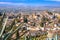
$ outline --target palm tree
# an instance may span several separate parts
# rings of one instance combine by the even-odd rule
[[[10,39],[11,40],[12,35],[16,33],[16,39],[18,39],[19,38],[19,34],[18,31],[19,31],[19,29],[21,29],[21,26],[23,26],[23,23],[19,24],[18,26],[16,26],[16,23],[15,23],[16,19],[13,20],[12,24],[8,28],[6,26],[8,20],[8,16],[7,17],[5,13],[4,12],[0,21],[0,38],[1,40],[9,40]],[[6,29],[8,32],[6,32]],[[7,28],[7,29],[6,28]]]

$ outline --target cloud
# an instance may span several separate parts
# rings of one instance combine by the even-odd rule
[[[13,3],[5,2],[0,2],[0,4],[11,4]]]
[[[60,0],[44,0],[47,1],[53,1],[60,2]]]
[[[6,2],[0,2],[0,4],[4,4],[13,5],[25,5],[23,4],[27,5],[24,3],[18,3]]]

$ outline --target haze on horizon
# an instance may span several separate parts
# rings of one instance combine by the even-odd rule
[[[0,5],[30,5],[35,6],[37,5],[40,6],[38,5],[43,6],[60,6],[60,0],[0,0]]]

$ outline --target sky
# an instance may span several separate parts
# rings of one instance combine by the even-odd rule
[[[60,0],[0,0],[0,4],[3,5],[3,4],[6,5],[33,5],[31,6],[35,5],[46,6],[60,6]]]

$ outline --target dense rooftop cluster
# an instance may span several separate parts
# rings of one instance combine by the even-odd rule
[[[18,27],[16,26],[20,27],[18,26],[23,23],[23,24],[19,30],[18,29],[17,34],[21,35],[19,36],[26,35],[24,36],[29,36],[28,39],[31,35],[31,37],[39,37],[45,35],[45,39],[42,40],[45,40],[47,38],[53,38],[55,34],[56,34],[60,35],[60,13],[51,12],[47,11],[43,11],[41,12],[40,12],[36,13],[38,12],[33,12],[29,14],[25,14],[27,13],[23,14],[25,13],[23,12],[16,14],[12,13],[14,14],[4,14],[6,15],[2,18],[6,18],[7,15],[8,19],[6,25],[7,28],[6,28],[5,32],[8,32],[9,29],[10,31],[12,27],[13,31]],[[16,39],[16,35],[15,33],[12,37],[12,38]],[[3,14],[0,14],[1,18],[3,17],[1,15]],[[38,39],[40,40],[42,38]],[[4,22],[3,21],[3,23],[4,23]],[[15,26],[17,27],[14,27]],[[7,29],[8,29],[8,30],[7,31]],[[21,31],[23,32],[20,32]],[[26,32],[25,33],[25,31],[26,31]]]

